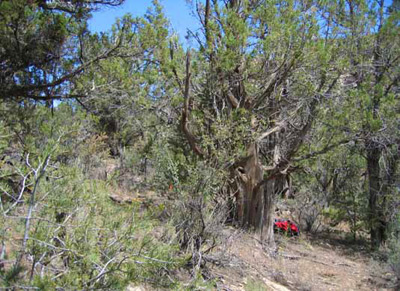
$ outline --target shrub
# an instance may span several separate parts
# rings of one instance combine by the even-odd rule
[[[391,234],[389,240],[388,244],[389,248],[389,263],[398,279],[399,281],[400,279],[400,215],[398,215],[397,218],[392,224]]]

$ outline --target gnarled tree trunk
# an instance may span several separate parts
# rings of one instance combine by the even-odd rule
[[[280,173],[270,174],[264,170],[259,155],[259,149],[258,145],[254,143],[249,146],[248,153],[249,157],[243,167],[236,171],[240,178],[236,180],[241,184],[236,187],[237,212],[236,217],[242,226],[251,228],[259,232],[263,242],[271,247],[275,247],[273,232],[273,222],[275,199],[277,194],[281,193],[285,184],[286,176]],[[279,152],[275,145],[275,155]]]

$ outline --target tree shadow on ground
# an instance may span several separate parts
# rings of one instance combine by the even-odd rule
[[[315,244],[328,249],[333,249],[343,255],[349,257],[359,257],[372,258],[376,260],[383,261],[387,259],[383,253],[378,251],[372,251],[369,240],[362,238],[358,238],[355,240],[349,237],[347,233],[319,232],[321,233],[309,233],[305,234],[307,239],[310,243]]]

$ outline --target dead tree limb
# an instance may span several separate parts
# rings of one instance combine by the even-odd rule
[[[30,165],[29,160],[29,155],[27,155],[26,162],[27,166],[30,167],[34,174],[34,180],[35,178],[34,187],[31,193],[29,204],[28,213],[26,218],[24,235],[23,240],[21,253],[15,263],[15,266],[19,266],[22,259],[26,252],[27,242],[29,238],[30,222],[31,222],[32,214],[33,210],[35,206],[35,195],[39,185],[41,178],[44,176],[45,172],[50,160],[50,155],[47,155],[45,159],[42,163],[39,163],[39,166],[35,169]]]
[[[184,106],[182,110],[181,125],[182,130],[185,136],[188,141],[193,152],[201,157],[204,157],[204,154],[202,150],[196,142],[196,139],[192,132],[190,131],[189,126],[189,115],[190,93],[190,79],[191,75],[190,70],[190,53],[188,49],[186,59],[186,74],[184,96]]]

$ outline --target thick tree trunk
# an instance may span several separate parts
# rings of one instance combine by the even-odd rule
[[[249,151],[248,154],[252,156],[247,162],[244,168],[246,179],[243,184],[243,188],[244,206],[244,215],[242,223],[243,225],[252,227],[257,228],[256,219],[257,214],[260,210],[261,200],[261,191],[257,187],[263,179],[263,171],[259,160],[258,151],[257,145],[253,144],[249,147]]]
[[[260,221],[260,228],[261,240],[271,247],[275,247],[274,235],[273,230],[273,219],[275,200],[276,193],[275,190],[275,184],[276,180],[270,180],[265,183],[264,187],[263,196],[263,214],[262,221]]]
[[[252,144],[249,148],[248,153],[250,157],[242,168],[237,172],[239,184],[235,189],[236,193],[237,212],[236,216],[240,224],[245,227],[248,227],[260,232],[262,241],[271,247],[275,246],[273,231],[274,203],[276,195],[282,191],[285,180],[285,175],[279,174],[273,178],[265,180],[264,171],[259,159],[258,148],[256,144]]]

